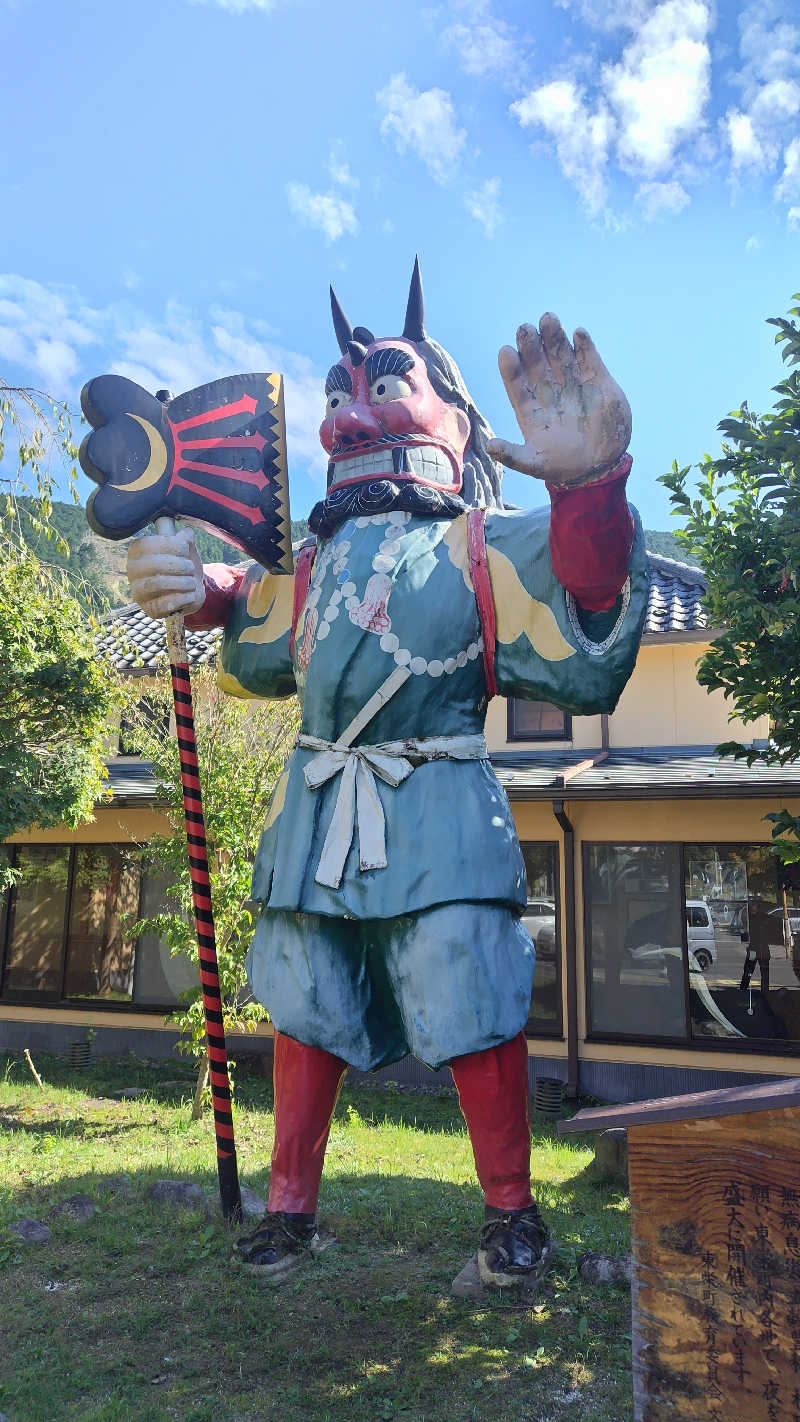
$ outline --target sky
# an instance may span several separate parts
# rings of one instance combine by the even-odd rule
[[[448,4],[305,0],[0,0],[0,124],[6,136],[0,166],[0,375],[11,383],[40,387],[76,408],[83,381],[108,370],[177,393],[229,372],[279,370],[285,375],[292,512],[302,518],[324,490],[325,463],[317,438],[325,374],[337,356],[327,297],[330,281],[351,321],[384,336],[400,335],[414,254],[420,253],[429,333],[455,355],[475,402],[499,435],[517,441],[518,431],[497,370],[497,353],[522,323],[554,310],[569,330],[586,326],[633,409],[631,496],[649,529],[673,526],[659,474],[719,450],[718,421],[743,400],[766,410],[783,369],[767,317],[785,314],[800,283],[800,19],[791,0],[449,0]],[[537,482],[510,472],[503,482],[506,500],[529,508],[543,502]]]

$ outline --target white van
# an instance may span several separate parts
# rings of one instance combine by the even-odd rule
[[[687,937],[688,947],[693,954],[697,964],[704,973],[716,962],[717,954],[713,921],[710,909],[705,900],[686,900]]]

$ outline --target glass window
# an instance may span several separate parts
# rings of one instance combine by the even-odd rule
[[[558,855],[556,843],[526,842],[521,845],[526,867],[528,904],[522,920],[534,943],[536,951],[536,964],[530,1014],[526,1029],[529,1035],[562,1035],[561,988],[561,940],[558,892]]]
[[[571,718],[569,714],[553,704],[542,701],[532,701],[509,697],[508,703],[507,736],[509,740],[541,740],[572,739]]]
[[[652,1039],[686,1037],[683,911],[680,846],[674,844],[618,845],[594,844],[585,846],[584,873],[590,1032]]]
[[[37,993],[60,996],[64,945],[64,933],[70,853],[68,846],[27,845],[17,847],[15,859],[18,876],[11,898],[2,986],[4,993]]]
[[[178,1001],[182,992],[198,984],[198,970],[196,964],[184,955],[172,956],[167,946],[154,934],[144,934],[138,938],[136,957],[135,1002],[144,1005],[171,1005]],[[152,873],[145,872],[142,881],[141,904],[141,918],[149,918],[163,910],[165,905],[165,879]]]
[[[77,845],[74,861],[64,991],[66,998],[86,997],[129,1001],[132,991],[134,952],[134,942],[126,933],[126,923],[138,915],[140,875],[139,865],[120,845]]]
[[[741,1043],[743,1038],[765,1042],[800,1042],[800,886],[791,887],[791,875],[784,876],[787,887],[783,888],[779,865],[766,844],[708,845],[686,845],[685,858],[691,1037],[696,1040],[712,1039]]]

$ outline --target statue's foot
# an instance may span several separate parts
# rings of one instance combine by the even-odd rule
[[[534,1203],[520,1210],[504,1211],[487,1206],[484,1225],[481,1231],[477,1256],[478,1271],[482,1284],[498,1287],[535,1285],[551,1265],[555,1256],[555,1248],[546,1225],[542,1219]]]
[[[272,1212],[268,1210],[253,1230],[239,1237],[234,1248],[233,1259],[248,1271],[272,1282],[279,1283],[291,1273],[335,1243],[335,1237],[327,1230],[318,1228],[314,1215]]]

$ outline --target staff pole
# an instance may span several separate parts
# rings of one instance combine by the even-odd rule
[[[206,1032],[222,1214],[228,1222],[242,1219],[241,1198],[232,1117],[230,1088],[211,896],[208,857],[196,745],[190,676],[183,614],[179,612],[165,618],[166,639],[171,672],[186,833]],[[156,533],[167,536],[176,532],[175,520],[163,515],[155,520]]]

